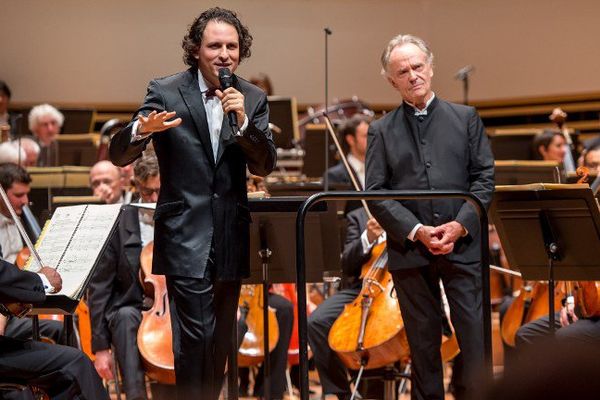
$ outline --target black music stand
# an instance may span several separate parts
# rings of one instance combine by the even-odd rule
[[[249,207],[252,214],[252,222],[250,226],[250,262],[251,276],[243,283],[263,284],[264,345],[265,355],[263,363],[263,375],[264,399],[270,399],[270,380],[268,306],[268,284],[273,283],[295,282],[296,278],[295,266],[296,248],[295,234],[296,230],[296,212],[307,198],[301,196],[275,197],[249,200]],[[307,230],[310,239],[307,244],[309,257],[307,260],[309,281],[321,281],[325,270],[330,266],[339,264],[340,248],[339,231],[337,227],[335,208],[328,209],[326,203],[321,203],[307,216]],[[237,399],[237,341],[235,329],[230,356],[230,367],[228,367],[228,391],[230,399]]]
[[[590,188],[585,185],[568,185],[536,184],[510,187],[497,187],[491,210],[491,214],[510,265],[519,269],[526,280],[549,280],[549,293],[554,293],[554,280],[600,280],[600,211]],[[554,296],[550,295],[549,300],[550,319],[549,330],[554,331]]]
[[[495,163],[495,181],[496,185],[518,185],[545,182],[560,183],[563,174],[561,170],[558,162],[550,161],[505,160],[497,160]]]

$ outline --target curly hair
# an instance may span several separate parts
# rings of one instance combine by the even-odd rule
[[[207,25],[210,21],[223,22],[232,25],[236,29],[239,38],[240,62],[246,58],[251,57],[251,47],[253,39],[247,27],[243,25],[238,18],[236,13],[230,10],[218,7],[214,7],[207,10],[198,16],[190,26],[189,29],[182,42],[182,47],[184,51],[183,59],[186,64],[192,67],[197,66],[198,62],[196,56],[201,43],[204,31]]]

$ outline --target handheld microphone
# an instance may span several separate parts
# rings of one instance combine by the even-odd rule
[[[233,86],[233,80],[231,72],[228,68],[220,68],[218,72],[219,74],[219,79],[221,87],[223,91],[228,88]],[[234,132],[237,132],[238,128],[237,117],[236,113],[233,111],[228,111],[228,118],[229,124]]]

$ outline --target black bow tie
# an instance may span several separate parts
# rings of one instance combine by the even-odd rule
[[[216,90],[220,89],[218,88],[208,88],[204,93],[206,97],[206,98],[210,98],[216,96]]]

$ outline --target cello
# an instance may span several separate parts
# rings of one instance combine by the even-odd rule
[[[174,358],[172,344],[172,335],[168,296],[165,276],[152,274],[153,241],[144,246],[140,255],[141,268],[140,272],[145,294],[154,299],[152,306],[149,310],[142,312],[142,320],[138,329],[137,342],[143,366],[148,376],[160,383],[169,384],[175,384],[175,377]]]

